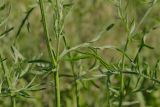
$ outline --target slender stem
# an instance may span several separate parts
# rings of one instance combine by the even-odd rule
[[[12,107],[16,107],[16,100],[14,96],[11,97]]]
[[[60,97],[60,85],[59,78],[59,74],[58,70],[59,72],[59,67],[57,67],[57,71],[54,73],[55,85],[56,99],[56,107],[60,107],[61,106]]]
[[[56,52],[56,60],[58,60],[59,53],[60,49],[60,34],[61,36],[60,27],[61,29],[60,20],[61,22],[60,14],[61,10],[59,9],[60,7],[60,0],[55,0],[57,1],[51,0],[52,6],[54,10],[54,8],[57,10],[53,11],[56,13],[56,20],[55,18],[56,22],[55,20],[56,23],[55,28],[54,32],[55,31],[57,43],[56,44],[57,47],[55,48],[57,49]],[[55,87],[56,93],[56,106],[59,107],[60,107],[60,92],[59,89],[60,91],[59,86],[60,88],[59,83],[60,85],[59,80],[59,71],[58,73],[59,69],[59,67],[57,64],[57,72],[54,73],[55,85],[57,86]],[[54,2],[56,2],[56,4],[54,7]]]
[[[79,85],[77,81],[76,82],[75,86],[76,90],[76,93],[75,91],[76,95],[76,103],[77,107],[80,107],[80,103],[79,90]]]
[[[39,0],[40,4],[40,6],[42,18],[44,30],[46,36],[45,36],[48,52],[49,53],[51,60],[51,62],[53,66],[54,67],[56,68],[56,72],[54,73],[55,85],[55,90],[56,96],[55,94],[56,100],[56,107],[60,107],[61,103],[60,98],[60,89],[59,74],[59,67],[57,63],[57,60],[58,56],[56,56],[56,59],[54,53],[52,52],[54,52],[52,48],[51,41],[48,30],[46,18],[46,14],[44,6],[44,4],[43,0]]]
[[[60,48],[60,34],[61,36],[60,31],[60,17],[59,4],[60,0],[56,0],[56,4],[57,14],[57,20],[58,22],[56,30],[57,37],[56,35],[57,39],[57,50],[56,57],[57,55],[56,60],[58,60],[58,59]],[[56,88],[55,86],[56,94],[56,106],[59,107],[60,107],[60,91],[58,90],[60,90],[59,86],[60,88],[59,83],[60,85],[59,80],[59,71],[58,73],[59,69],[59,66],[57,66],[57,72],[55,72],[55,82]]]
[[[75,88],[76,102],[76,106],[79,107],[80,107],[80,103],[79,94],[79,88],[77,78],[77,76],[74,69],[74,65],[73,62],[71,62],[72,70],[74,77],[75,84]]]
[[[119,107],[123,106],[122,105],[123,98],[124,90],[124,77],[123,72],[125,64],[125,56],[123,53],[122,60],[122,68],[120,74],[120,96]],[[126,52],[129,42],[129,38],[127,36],[127,40],[125,45],[124,52]]]
[[[149,7],[140,21],[138,25],[136,30],[138,30],[145,20],[152,10],[157,1],[155,0],[151,1],[153,2],[150,7]]]
[[[42,18],[44,30],[45,36],[47,47],[51,60],[53,66],[56,67],[57,65],[57,64],[56,60],[52,51],[53,51],[52,48],[51,43],[51,39],[50,39],[47,25],[46,16],[46,12],[45,12],[43,0],[39,0],[40,2],[40,6]]]
[[[79,92],[79,86],[77,78],[77,75],[74,69],[74,63],[72,61],[70,62],[71,66],[72,72],[74,76],[74,80],[75,84],[74,86],[75,88],[74,92],[75,90],[76,100],[76,107],[80,107],[80,103]],[[70,59],[71,58],[71,54],[69,54]]]
[[[110,107],[110,96],[109,83],[109,73],[107,76],[107,81],[106,79],[107,85],[106,83],[107,87],[107,107]]]
[[[120,88],[119,95],[120,93],[119,103],[119,107],[123,106],[122,105],[123,99],[124,85],[124,76],[122,71],[123,71],[125,63],[125,56],[123,53],[122,58],[122,67],[120,73]],[[122,2],[123,1],[119,0],[119,6],[118,10],[120,14],[119,14],[123,22],[125,22],[124,19],[122,8]],[[127,49],[128,41],[128,36],[127,39],[124,49],[124,53],[126,49]]]
[[[76,106],[79,107],[80,107],[80,103],[79,92],[79,86],[77,78],[77,75],[74,68],[74,62],[72,61],[70,61],[71,67],[72,72],[74,76],[75,88],[76,102]],[[66,49],[67,49],[71,48],[69,47],[67,42],[65,36],[63,36],[63,41]],[[68,56],[70,59],[72,58],[71,53],[69,53]]]

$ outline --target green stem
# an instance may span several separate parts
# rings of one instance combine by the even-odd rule
[[[39,0],[40,2],[40,6],[42,18],[44,30],[45,36],[47,47],[51,60],[53,66],[56,67],[57,63],[53,53],[52,50],[53,52],[51,44],[51,39],[50,39],[47,25],[46,16],[46,12],[45,12],[43,0]]]
[[[54,73],[55,85],[55,90],[56,96],[55,94],[56,100],[56,107],[60,107],[61,103],[60,98],[60,89],[59,74],[59,66],[57,64],[57,60],[58,56],[56,56],[56,59],[54,53],[52,52],[54,52],[52,48],[51,41],[48,30],[47,23],[46,18],[47,20],[46,15],[46,13],[44,8],[44,4],[43,0],[39,0],[41,13],[42,17],[43,26],[44,28],[44,32],[46,36],[45,36],[48,52],[49,53],[51,60],[51,62],[53,66],[54,67],[56,68],[56,72]]]
[[[13,97],[15,96],[11,97],[12,107],[16,107],[16,99]]]
[[[136,30],[138,30],[145,20],[152,10],[157,1],[155,0],[151,1],[153,2],[150,7],[149,7],[140,21],[138,25]]]
[[[122,60],[122,68],[120,74],[120,96],[119,107],[123,106],[122,105],[124,93],[124,77],[123,73],[125,65],[125,56],[123,53]],[[129,41],[129,32],[127,36],[127,41],[126,41],[124,49],[124,53],[125,53],[128,47]]]
[[[107,81],[106,79],[107,85],[107,107],[110,107],[110,96],[109,83],[109,73],[107,76]]]
[[[79,107],[80,107],[80,103],[79,94],[79,88],[77,78],[77,76],[74,70],[74,66],[73,62],[71,62],[72,70],[74,77],[75,84],[75,88],[76,102],[76,106]]]
[[[59,71],[58,73],[59,69],[58,71],[59,68],[57,66],[57,72],[54,73],[55,85],[56,99],[56,107],[60,107],[61,106],[60,97],[60,88],[59,75]]]
[[[72,72],[74,76],[75,88],[76,102],[76,106],[79,107],[80,107],[80,103],[79,92],[79,83],[78,85],[77,75],[74,68],[74,62],[72,61],[70,61],[71,67]],[[63,41],[66,49],[70,49],[70,45],[69,47],[68,44],[66,40],[65,36],[63,36]],[[72,57],[71,52],[70,54],[69,52],[68,56],[71,60]]]

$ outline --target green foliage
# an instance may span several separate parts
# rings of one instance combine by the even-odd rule
[[[160,2],[156,0],[85,0],[39,0],[17,1],[19,0],[10,1],[0,0],[0,68],[0,107],[83,107],[158,107],[160,103],[158,100],[160,96],[158,92],[160,83],[159,70],[160,70],[159,49],[158,45],[160,41],[158,37],[159,27],[159,20],[158,15]]]

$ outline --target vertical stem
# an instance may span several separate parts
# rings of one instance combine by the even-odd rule
[[[74,78],[75,85],[74,86],[75,90],[74,90],[76,97],[76,107],[80,107],[80,103],[79,94],[79,87],[77,79],[77,75],[74,69],[74,64],[71,60],[70,64],[71,62],[71,67]],[[69,56],[71,59],[71,54],[69,52]]]
[[[79,107],[80,107],[79,94],[79,89],[78,85],[77,76],[74,70],[74,67],[73,62],[71,62],[72,70],[74,77],[75,84],[75,88],[76,102],[76,106]]]
[[[109,74],[107,74],[107,80],[106,81],[107,85],[106,83],[107,87],[107,107],[110,107],[110,96],[109,83]]]
[[[60,34],[61,36],[60,31],[60,20],[61,22],[60,17],[60,12],[59,7],[60,3],[59,5],[60,0],[56,0],[56,4],[57,14],[57,19],[56,20],[58,21],[56,30],[57,40],[57,50],[56,57],[57,55],[56,60],[57,60],[59,55],[60,47]],[[57,66],[57,72],[55,72],[55,82],[56,88],[55,86],[56,94],[56,106],[59,107],[60,107],[60,89],[59,86],[60,88],[59,83],[60,85],[59,80],[59,71],[58,73],[59,69],[59,66]]]
[[[120,88],[119,95],[120,93],[119,103],[119,107],[121,107],[122,106],[123,98],[124,84],[124,78],[123,73],[124,65],[124,61],[125,57],[123,53],[122,58],[122,68],[120,72]],[[124,20],[123,17],[122,5],[122,1],[120,0],[119,1],[119,9],[118,7],[119,14],[122,20]],[[124,52],[126,50],[128,42],[128,38],[127,41],[125,45]]]
[[[123,106],[122,105],[123,100],[124,88],[124,77],[123,72],[125,64],[125,56],[123,53],[122,60],[122,68],[120,74],[120,94],[119,107]],[[129,38],[127,36],[127,40],[125,45],[124,52],[126,52],[129,42]]]
[[[16,100],[13,95],[11,98],[12,107],[16,107]]]
[[[55,27],[55,29],[54,29],[56,36],[57,43],[56,44],[57,48],[56,46],[56,61],[58,59],[60,48],[60,42],[61,30],[60,32],[61,26],[60,24],[61,20],[61,15],[60,14],[62,10],[60,7],[60,2],[62,1],[58,0],[51,0],[52,6],[54,10],[55,8],[55,11],[54,11],[56,15],[55,24],[56,22]],[[54,73],[55,85],[57,86],[55,87],[56,93],[56,106],[59,107],[60,107],[60,91],[58,90],[60,90],[59,86],[60,88],[59,83],[60,85],[59,80],[59,71],[58,73],[59,69],[59,67],[57,64],[57,72]],[[55,1],[55,6],[54,4]]]
[[[61,106],[60,97],[60,89],[59,76],[59,71],[58,73],[59,69],[57,66],[57,71],[54,73],[55,85],[56,99],[56,107],[60,107]]]
[[[80,103],[79,92],[79,88],[77,80],[75,85],[76,91],[76,103],[77,107],[80,107]]]
[[[123,72],[125,65],[125,56],[123,53],[122,58],[122,64],[121,62],[122,66],[120,73],[120,92],[119,107],[123,106],[122,105],[124,93],[124,77]],[[125,16],[122,9],[122,0],[119,0],[119,10],[118,8],[120,16],[122,21],[125,25],[126,30],[127,34],[127,38],[124,49],[124,53],[125,53],[128,47],[129,41],[129,35],[130,37],[128,26],[128,21],[126,20],[128,20]]]
[[[46,16],[46,12],[45,12],[43,0],[39,0],[40,2],[40,7],[41,11],[42,19],[44,30],[46,42],[47,47],[49,55],[50,55],[52,65],[55,67],[57,66],[57,64],[56,60],[52,51],[53,51],[52,48],[51,44],[51,40],[49,36],[48,27],[47,28],[48,24],[47,26]]]
[[[74,68],[74,62],[72,61],[70,61],[72,73],[73,73],[75,85],[75,89],[76,101],[76,107],[80,107],[80,103],[79,92],[79,85],[77,79],[77,75]],[[65,45],[65,48],[68,49],[69,49],[68,43],[67,42],[65,36],[63,36],[63,41]],[[68,57],[71,58],[72,58],[71,53],[69,53]]]
[[[58,56],[56,56],[56,59],[54,53],[52,52],[54,52],[52,48],[51,41],[48,30],[46,18],[46,14],[44,6],[44,4],[43,0],[39,0],[41,13],[42,17],[42,19],[44,30],[46,42],[47,47],[49,55],[50,55],[51,61],[51,62],[53,66],[54,67],[56,68],[56,72],[54,73],[55,85],[55,90],[56,96],[55,94],[56,102],[56,107],[60,107],[61,103],[60,98],[60,90],[59,75],[59,67],[57,63],[57,60]]]

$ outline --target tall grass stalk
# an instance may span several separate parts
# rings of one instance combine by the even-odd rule
[[[57,50],[57,54],[55,57],[54,53],[54,50],[52,49],[51,40],[50,36],[49,35],[47,24],[46,11],[45,12],[44,2],[43,0],[39,0],[41,12],[43,24],[45,35],[46,42],[48,51],[51,59],[52,66],[56,68],[56,72],[54,73],[55,85],[55,93],[56,97],[55,95],[56,101],[56,107],[60,107],[61,104],[60,99],[60,93],[59,78],[59,73],[58,69],[59,71],[59,66],[57,65],[58,53],[60,52],[58,51]],[[59,40],[58,38],[58,45],[57,43],[58,48],[57,46],[58,49],[59,50]]]
[[[12,107],[16,107],[16,99],[13,97],[15,96],[11,97]]]
[[[54,27],[53,31],[54,30],[56,35],[57,45],[56,49],[57,49],[56,55],[59,56],[60,52],[59,53],[60,45],[60,39],[62,36],[63,40],[63,41],[65,49],[69,50],[70,48],[69,44],[67,43],[65,35],[62,35],[62,31],[64,26],[64,22],[62,22],[66,19],[64,19],[65,17],[63,15],[63,5],[61,0],[51,0],[53,9],[55,11],[53,11],[54,13],[52,14],[55,14],[55,19],[54,23],[55,23]],[[74,63],[72,60],[70,61],[71,69],[72,73],[73,73],[75,85],[74,84],[75,89],[76,101],[76,106],[79,107],[80,107],[79,94],[78,96],[79,92],[77,79],[77,75],[74,68]],[[72,58],[72,55],[69,51],[68,56],[70,59]]]
[[[75,71],[73,62],[71,62],[72,72],[74,76],[74,83],[75,81],[74,85],[75,83],[74,87],[75,85],[75,89],[76,103],[76,107],[80,107],[80,102],[79,95],[79,91],[78,80],[77,79],[78,77]]]
[[[124,90],[124,77],[123,73],[125,61],[125,56],[123,53],[122,57],[122,61],[121,65],[122,65],[120,73],[120,92],[119,90],[120,94],[119,103],[119,107],[123,106],[122,105]],[[124,22],[125,24],[124,18],[123,14],[124,16],[123,12],[122,7],[122,0],[119,0],[119,4],[118,9],[120,19],[121,17],[122,22]],[[126,51],[128,44],[128,36],[127,39],[124,49],[124,53]]]
[[[107,76],[106,81],[107,93],[107,107],[110,107],[110,88],[109,90],[110,86],[109,87],[110,84],[109,83],[110,79],[109,81],[110,77],[108,73]]]
[[[78,76],[77,74],[74,67],[74,62],[72,60],[70,61],[71,69],[72,73],[74,77],[74,82],[75,86],[74,84],[75,91],[74,89],[76,97],[76,106],[79,107],[80,107],[80,103],[79,92],[79,83],[77,82],[79,82],[77,78],[78,78],[79,74]],[[66,49],[70,49],[70,47],[67,42],[65,36],[63,36],[63,39],[65,46]],[[69,52],[68,56],[71,60],[72,58],[72,54],[70,53]]]

